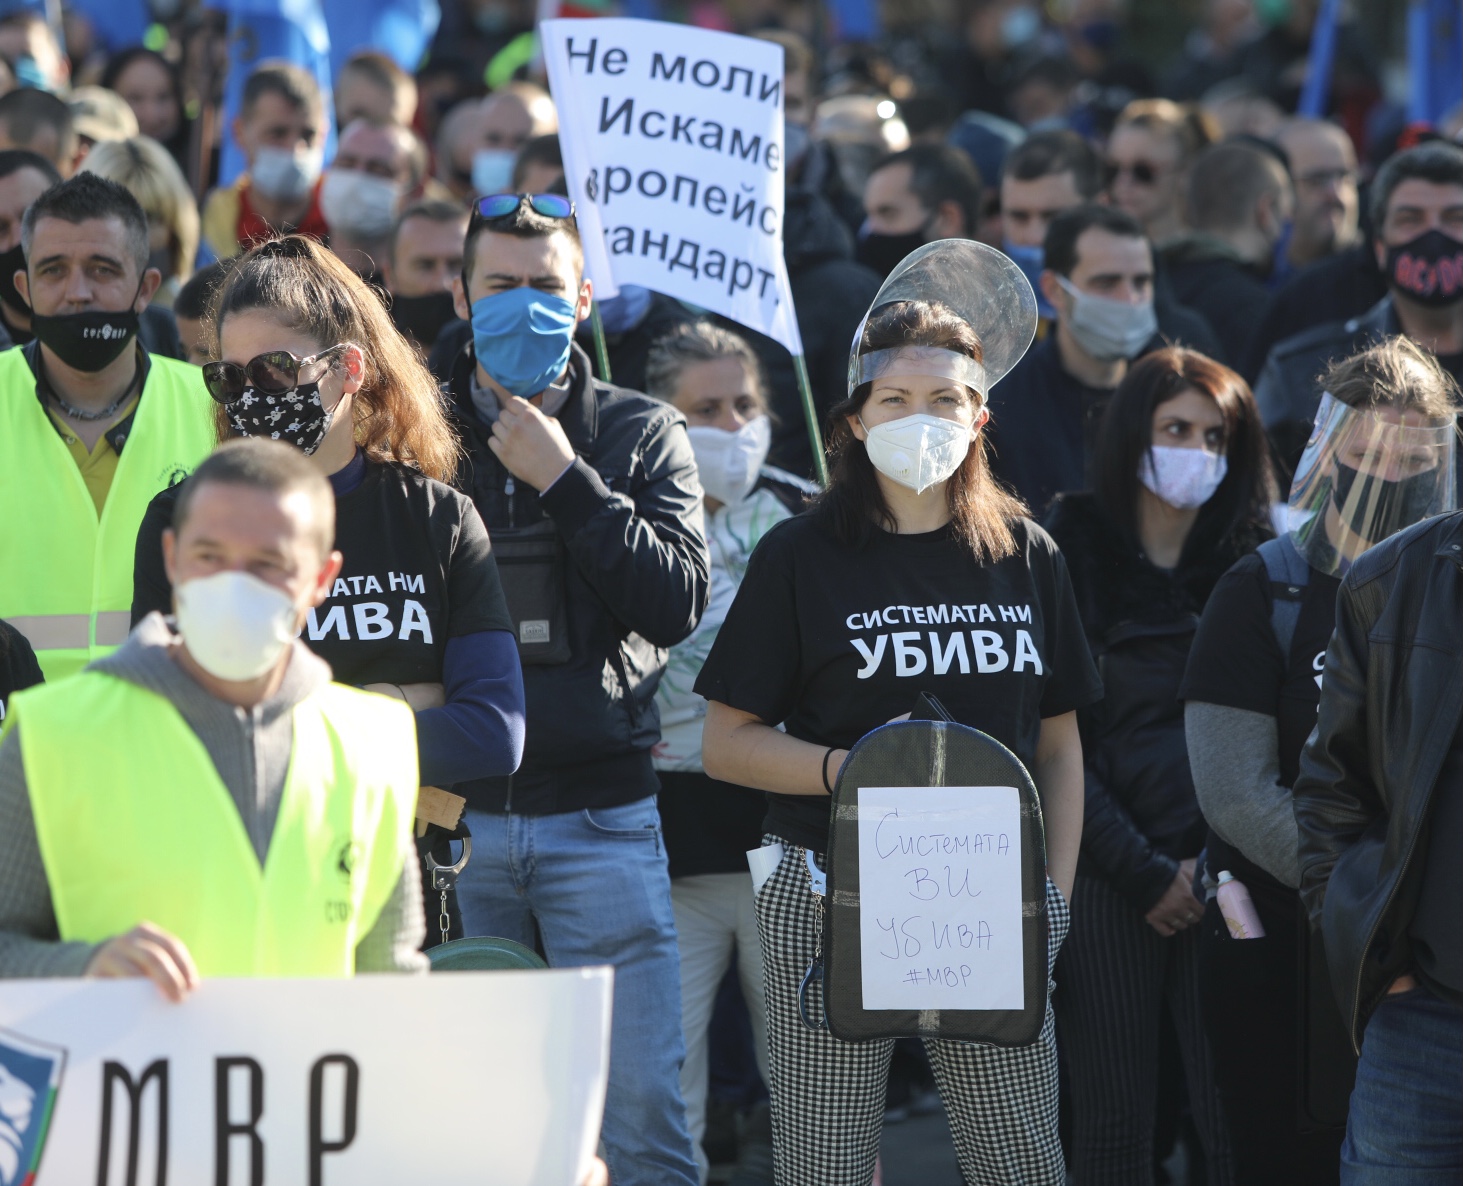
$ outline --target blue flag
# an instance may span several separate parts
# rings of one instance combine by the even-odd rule
[[[248,166],[232,134],[233,121],[239,112],[245,80],[259,62],[269,59],[285,59],[307,69],[316,79],[324,97],[326,128],[325,159],[333,157],[335,144],[332,93],[331,40],[320,0],[217,0],[217,7],[228,14],[229,59],[221,132],[220,185],[230,185]]]
[[[415,73],[437,29],[441,15],[438,0],[323,0],[324,16],[330,33],[332,70],[337,77],[341,67],[352,54],[363,48],[378,49],[388,54],[408,73]]]
[[[68,0],[66,8],[87,18],[103,46],[112,53],[144,43],[144,37],[152,19],[146,0]]]
[[[1408,115],[1410,120],[1435,124],[1463,98],[1463,10],[1457,0],[1411,0],[1408,12],[1408,61],[1411,83]]]

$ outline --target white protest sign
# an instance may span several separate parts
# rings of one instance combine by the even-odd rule
[[[860,938],[863,1008],[870,1010],[1018,1010],[1024,1008],[1022,898],[1020,842],[1020,797],[1015,787],[860,788],[858,792]]]
[[[663,22],[616,18],[587,20],[555,19],[540,24],[541,45],[560,120],[560,139],[570,194],[575,201],[588,274],[599,298],[613,296],[621,283],[638,284],[704,307],[772,337],[798,356],[802,352],[782,255],[784,196],[783,49],[775,43]]]
[[[220,1186],[357,1186],[428,1182],[439,1186],[575,1186],[585,1176],[598,1139],[607,1075],[612,969],[362,976],[351,980],[205,981],[187,1002],[172,1006],[149,981],[44,980],[0,982],[0,1186],[162,1186],[163,1182]]]

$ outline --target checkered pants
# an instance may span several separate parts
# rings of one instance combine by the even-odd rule
[[[776,1186],[868,1186],[872,1178],[882,1129],[886,1084],[894,1041],[842,1042],[826,1030],[812,1031],[800,1019],[797,993],[814,954],[818,916],[808,884],[804,849],[788,844],[782,862],[756,896],[756,912],[764,957]],[[1053,1014],[1049,1003],[1040,1036],[1031,1046],[1016,1049],[941,1040],[925,1040],[939,1092],[949,1118],[962,1175],[969,1186],[1062,1186],[1066,1172],[1058,1135],[1058,1076]],[[1048,972],[1068,929],[1070,914],[1060,894],[1048,881],[1047,896],[1052,924]],[[809,989],[810,1016],[822,1016],[821,984]]]

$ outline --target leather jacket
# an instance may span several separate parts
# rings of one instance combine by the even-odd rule
[[[1423,866],[1417,853],[1438,776],[1463,715],[1463,512],[1454,512],[1416,525],[1369,550],[1351,567],[1338,592],[1336,629],[1327,652],[1317,726],[1303,752],[1293,800],[1299,831],[1301,893],[1313,923],[1321,928],[1342,1017],[1358,1052],[1367,1020],[1395,978],[1411,970],[1412,955],[1408,932],[1422,882]]]

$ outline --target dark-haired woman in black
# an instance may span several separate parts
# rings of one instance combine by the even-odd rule
[[[1197,929],[1204,907],[1191,888],[1206,830],[1191,780],[1178,690],[1200,613],[1220,575],[1269,535],[1265,516],[1275,494],[1259,415],[1249,389],[1235,372],[1196,352],[1169,347],[1136,363],[1113,395],[1100,429],[1093,492],[1059,496],[1045,522],[1069,564],[1082,621],[1103,678],[1104,699],[1081,715],[1087,807],[1074,898],[1072,932],[1059,964],[1058,1031],[1071,1076],[1073,1112],[1072,1173],[1079,1186],[1141,1186],[1152,1181],[1159,1035],[1165,1003],[1177,1027],[1193,1113],[1205,1146],[1211,1186],[1231,1182],[1228,1137],[1200,1012]]]
[[[829,785],[852,745],[867,732],[910,711],[920,691],[936,695],[957,720],[998,738],[1028,766],[1042,800],[1046,827],[1050,948],[1053,958],[1066,930],[1066,899],[1080,832],[1081,766],[1075,711],[1100,695],[1060,554],[990,474],[981,430],[987,418],[986,393],[1030,341],[1030,327],[1015,345],[971,324],[1001,304],[992,293],[957,312],[950,301],[888,298],[898,268],[876,301],[855,350],[848,399],[831,411],[831,483],[813,511],[772,527],[760,542],[695,688],[710,701],[703,731],[703,765],[714,778],[770,792],[764,844],[783,846],[783,857],[754,899],[764,961],[776,1179],[783,1186],[867,1186],[874,1171],[893,1041],[845,1042],[801,1020],[798,991],[818,945],[818,905],[809,883],[809,860],[820,864],[829,845]],[[926,1041],[967,1182],[1060,1186],[1065,1174],[1058,1136],[1054,1025],[1049,1011],[1041,1035],[1031,1046],[1008,1049],[973,1043]],[[941,275],[970,277],[999,254],[971,243],[936,243],[915,253]],[[822,1007],[819,986],[809,993],[810,1017]]]

